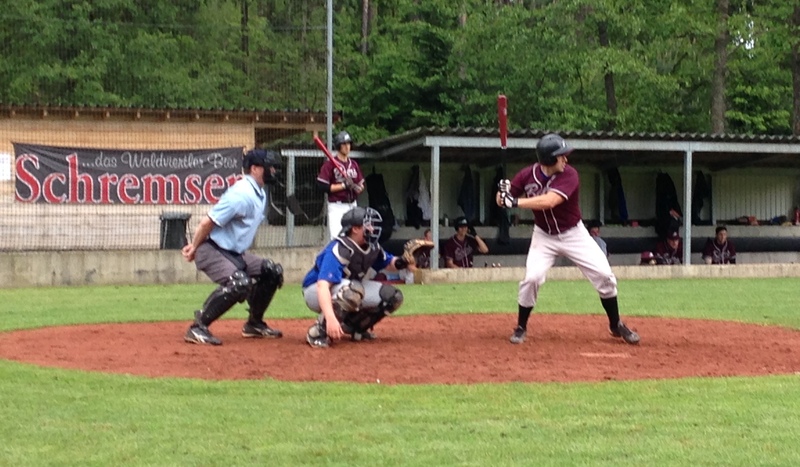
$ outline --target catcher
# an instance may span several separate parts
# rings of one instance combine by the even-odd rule
[[[302,284],[304,299],[309,309],[319,314],[317,322],[308,329],[306,341],[314,348],[328,348],[333,341],[350,334],[352,341],[373,340],[377,338],[372,329],[378,322],[395,311],[403,304],[403,293],[393,285],[365,279],[370,269],[396,271],[407,268],[410,262],[403,257],[396,257],[385,251],[378,243],[382,229],[380,225],[381,217],[377,211],[371,208],[356,207],[346,212],[342,218],[342,228],[338,236],[319,253],[312,268],[305,277]]]

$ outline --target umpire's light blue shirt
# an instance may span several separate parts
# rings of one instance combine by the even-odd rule
[[[267,195],[264,189],[260,187],[254,178],[247,174],[223,194],[217,204],[212,207],[208,214],[215,225],[209,237],[222,248],[236,252],[241,254],[251,246],[259,226],[265,217],[264,213],[267,202]]]

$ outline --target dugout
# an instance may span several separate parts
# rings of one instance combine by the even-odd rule
[[[698,252],[715,225],[742,226],[732,237],[741,252],[800,252],[800,227],[790,226],[794,207],[800,204],[800,138],[790,136],[591,132],[560,132],[576,150],[569,162],[581,173],[581,207],[586,220],[599,219],[605,224],[603,235],[613,253],[638,254],[658,239],[655,231],[656,179],[665,174],[672,180],[684,217],[681,236],[690,239],[691,248],[685,248],[684,264],[690,262],[692,252]],[[472,172],[478,225],[490,226],[494,175],[498,166],[504,161],[510,174],[535,161],[534,149],[538,139],[550,131],[531,129],[510,131],[507,149],[501,150],[498,129],[433,127],[416,129],[405,133],[354,147],[354,157],[362,157],[365,173],[373,169],[385,174],[394,212],[403,211],[403,197],[411,167],[418,164],[429,177],[432,210],[431,227],[436,241],[452,236],[452,228],[444,226],[444,217],[453,218],[463,213],[458,201],[462,179],[459,174],[466,165]],[[491,252],[520,255],[528,251],[530,212],[520,212],[519,224],[525,234],[512,234],[510,243],[498,243],[493,227],[483,233]],[[620,173],[628,210],[626,219],[619,219],[610,204],[613,184],[608,175],[613,171]],[[396,252],[404,239],[421,236],[421,230],[398,226],[397,232],[385,246],[390,251]],[[695,194],[700,176],[705,182],[707,192],[698,198]],[[742,217],[756,219],[757,225],[741,225]]]

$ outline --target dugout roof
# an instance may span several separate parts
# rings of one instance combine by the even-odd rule
[[[628,133],[610,132],[554,131],[564,137],[577,150],[570,159],[571,163],[592,165],[602,169],[623,166],[646,166],[657,167],[684,166],[686,152],[691,152],[693,166],[713,172],[736,168],[800,168],[800,137],[786,136],[679,133]],[[355,149],[369,157],[383,158],[390,157],[412,162],[430,162],[432,148],[438,146],[442,163],[469,163],[481,166],[491,166],[500,162],[502,153],[499,140],[499,130],[495,128],[470,127],[466,128],[429,127],[417,129],[366,144],[357,145]],[[505,161],[522,163],[535,161],[532,151],[541,136],[551,132],[547,130],[526,129],[509,131]]]
[[[577,150],[570,158],[571,164],[587,164],[602,169],[624,166],[652,167],[657,168],[682,167],[684,181],[683,206],[691,206],[692,192],[691,176],[695,167],[712,172],[734,169],[800,169],[800,138],[793,136],[663,133],[639,133],[556,131],[528,129],[509,131],[507,150],[500,149],[499,130],[476,127],[462,128],[428,127],[414,130],[357,147],[364,157],[392,158],[408,162],[432,162],[431,174],[432,218],[439,219],[439,168],[442,163],[467,163],[485,167],[497,165],[502,162],[530,163],[536,160],[533,152],[539,139],[547,133],[555,132],[562,136]],[[683,229],[683,238],[691,238],[692,223],[686,223]],[[683,265],[689,265],[691,250],[684,249]],[[438,223],[432,226],[435,243],[440,238]],[[438,247],[432,255],[438,255]]]

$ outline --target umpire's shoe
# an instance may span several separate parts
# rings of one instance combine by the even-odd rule
[[[522,328],[521,326],[517,326],[514,330],[512,335],[510,338],[510,342],[513,344],[520,344],[525,341],[526,333],[526,329]]]
[[[222,341],[211,334],[207,327],[205,325],[198,323],[193,323],[190,327],[184,337],[185,342],[198,344],[221,345]]]
[[[328,348],[330,345],[330,340],[326,333],[326,331],[321,323],[316,323],[308,329],[306,338],[307,342],[311,347],[316,348]]]
[[[625,342],[629,344],[634,345],[638,344],[640,340],[640,336],[635,332],[630,329],[621,321],[620,321],[615,329],[611,329],[609,330],[612,336],[618,338],[622,338]]]
[[[281,331],[277,329],[270,328],[266,323],[262,321],[258,323],[252,323],[248,321],[244,325],[242,329],[242,336],[246,338],[281,338],[283,335]]]

